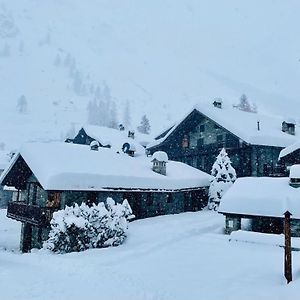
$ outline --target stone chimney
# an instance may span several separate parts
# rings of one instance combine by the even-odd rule
[[[289,121],[284,121],[282,124],[282,131],[291,135],[295,135],[295,129],[296,125],[295,127],[296,122],[293,120],[287,120]]]
[[[222,104],[223,102],[221,98],[216,98],[213,103],[214,107],[221,109],[222,109]]]
[[[90,144],[90,150],[98,151],[98,150],[100,146],[99,142],[95,140],[93,140]]]
[[[166,176],[166,165],[168,161],[168,156],[166,152],[160,151],[158,151],[154,153],[152,157],[152,161],[151,161],[153,164],[152,170],[155,172]]]
[[[134,156],[136,150],[135,146],[131,144],[126,142],[127,143],[124,143],[122,147],[122,151],[130,156],[134,157]]]
[[[135,137],[135,132],[133,130],[129,130],[128,133],[128,137],[134,139]]]
[[[290,186],[297,188],[299,188],[300,186],[300,165],[298,164],[296,165],[291,166],[290,171],[290,177],[289,175],[290,182]]]

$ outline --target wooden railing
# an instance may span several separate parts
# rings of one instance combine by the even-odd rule
[[[12,202],[8,203],[7,216],[8,217],[19,221],[28,223],[33,225],[38,226],[46,227],[50,225],[50,222],[52,218],[53,213],[56,209],[50,208],[41,207],[34,205],[29,205],[23,202],[21,202],[15,201],[17,202]]]

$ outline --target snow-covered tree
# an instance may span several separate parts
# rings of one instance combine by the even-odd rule
[[[9,57],[10,55],[10,51],[11,53],[10,48],[10,46],[6,43],[0,51],[0,57]]]
[[[246,95],[244,94],[242,94],[239,101],[239,104],[233,106],[243,111],[255,113],[257,112],[257,108],[255,104],[251,104],[248,99]]]
[[[128,100],[127,100],[125,105],[123,119],[123,123],[125,127],[126,128],[130,127],[131,123],[131,119],[130,104]]]
[[[79,96],[83,95],[82,94],[82,77],[81,73],[77,70],[74,75],[73,85],[73,89],[75,93]]]
[[[117,114],[117,110],[116,105],[114,101],[111,101],[109,112],[109,122],[108,127],[117,129],[118,127]]]
[[[89,206],[83,202],[79,207],[76,203],[73,207],[67,207],[63,210],[55,212],[51,221],[51,228],[48,239],[44,244],[44,248],[57,253],[64,253],[76,251],[82,251],[91,248],[100,248],[121,245],[126,238],[128,226],[128,220],[133,217],[132,212],[127,200],[124,200],[123,204],[117,203],[111,198],[107,198],[106,203],[101,202],[97,205]]]
[[[24,51],[24,43],[22,39],[19,44],[18,50],[21,55]]]
[[[227,154],[224,148],[223,148],[217,158],[212,168],[211,174],[213,178],[210,184],[209,193],[209,197],[208,208],[216,210],[220,203],[220,201],[225,192],[229,189],[236,179],[236,173],[234,168],[232,167],[230,159]]]
[[[63,62],[64,67],[69,67],[71,63],[71,59],[72,59],[70,54],[69,53],[65,56],[64,60],[64,64]]]
[[[60,53],[58,53],[55,58],[54,64],[56,67],[60,67],[61,65],[61,58],[59,54]]]
[[[92,100],[94,101],[89,101],[87,108],[88,114],[87,122],[92,125],[99,125],[98,122],[98,106],[96,100]]]
[[[149,134],[150,132],[150,128],[151,128],[149,120],[146,115],[143,115],[139,126],[138,125],[137,130],[141,133],[145,134]]]
[[[27,110],[28,105],[26,97],[23,95],[18,99],[17,104],[17,111],[20,113],[25,113]]]

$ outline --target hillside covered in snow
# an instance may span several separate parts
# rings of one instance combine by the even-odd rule
[[[255,103],[260,111],[299,118],[299,109],[300,42],[298,36],[300,2],[295,0],[284,1],[274,0],[257,1],[195,0],[136,1],[130,0],[91,0],[87,1],[73,0],[0,0],[0,148],[5,151],[18,147],[21,142],[31,140],[63,140],[73,124],[84,124],[88,118],[87,106],[96,98],[105,98],[114,101],[117,121],[124,122],[124,109],[129,102],[132,128],[137,126],[143,114],[149,116],[153,133],[158,132],[197,103],[211,100],[216,97],[221,97],[230,103],[236,103],[242,93],[246,94],[251,102]],[[22,94],[26,99],[26,108],[19,104]]]

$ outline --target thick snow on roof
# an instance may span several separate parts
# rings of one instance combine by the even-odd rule
[[[300,188],[294,188],[289,185],[289,178],[278,178],[262,177],[260,178],[248,177],[238,179],[222,198],[219,210],[220,213],[227,213],[247,215],[278,217],[282,217],[285,211],[289,210],[292,214],[292,218],[300,219]]]
[[[128,143],[135,147],[136,154],[141,155],[145,155],[145,148],[141,145],[145,141],[140,142],[138,138],[139,136],[135,134],[135,138],[133,139],[128,137],[128,130],[121,131],[116,129],[106,127],[91,125],[86,125],[82,127],[88,135],[94,139],[100,142],[103,146],[110,145],[112,150],[118,151],[122,151],[122,147],[124,143]],[[144,139],[144,134],[141,138]]]
[[[293,178],[300,178],[300,165],[299,164],[291,166],[290,171],[290,176],[288,177]]]
[[[5,170],[0,179],[2,181],[20,154],[24,159],[45,190],[101,190],[113,188],[136,189],[163,189],[172,190],[198,187],[209,186],[210,175],[180,162],[170,161],[167,168],[167,176],[160,175],[152,171],[151,157],[131,157],[123,153],[117,154],[111,149],[103,148],[99,148],[99,151],[90,150],[90,146],[65,143],[29,143],[22,146],[19,154],[15,156],[9,167]]]
[[[157,152],[153,153],[152,158],[152,160],[156,160],[155,159],[161,162],[168,162],[168,156],[166,152],[162,151],[155,151]]]
[[[280,159],[300,149],[300,140],[298,140],[298,141],[287,147],[280,152],[279,159]]]
[[[283,118],[255,113],[245,112],[224,104],[221,109],[213,106],[213,104],[205,103],[207,104],[200,104],[192,108],[197,110],[212,120],[249,144],[260,145],[286,147],[292,144],[298,140],[300,136],[296,129],[296,137],[287,133],[282,132],[282,126]],[[162,138],[153,142],[148,146],[149,148],[157,145],[161,143],[165,140],[175,131],[178,126],[191,112],[185,115],[179,123],[175,126]],[[260,130],[258,130],[258,121],[259,123]]]

